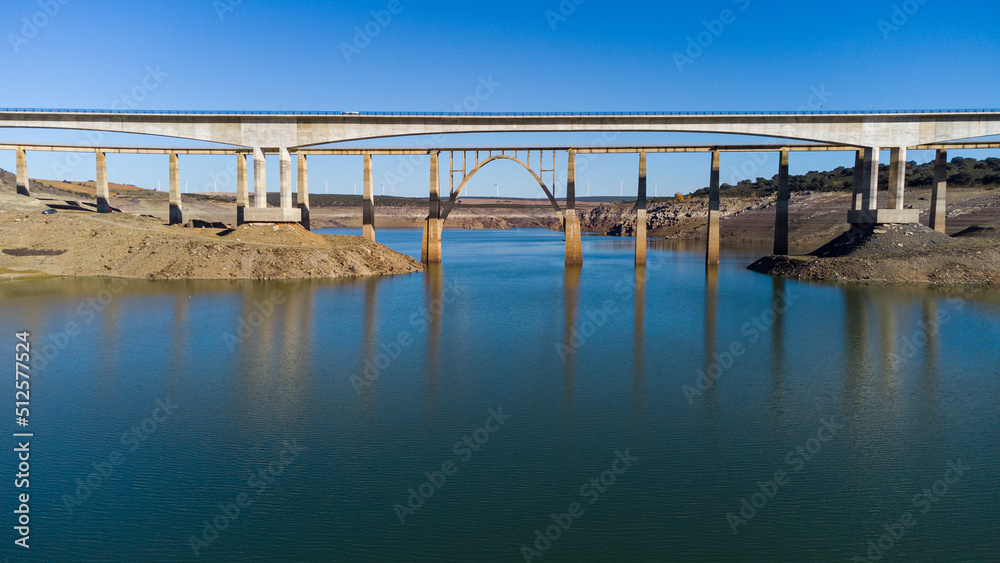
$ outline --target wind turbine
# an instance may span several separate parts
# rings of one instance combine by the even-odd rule
[[[384,198],[385,194],[385,183],[383,182],[381,186],[382,188],[382,195]]]
[[[623,197],[623,186],[624,178],[622,178],[620,185],[620,197]]]
[[[498,200],[499,198],[499,190],[500,184],[498,181],[496,184],[496,196]]]
[[[654,197],[658,197],[658,181],[654,181]]]
[[[589,198],[591,194],[590,191],[590,182],[587,182],[588,192],[588,196]]]

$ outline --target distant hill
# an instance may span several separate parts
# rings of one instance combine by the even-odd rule
[[[1000,186],[1000,158],[990,158],[983,160],[956,157],[948,165],[948,181],[950,187],[979,186]],[[790,192],[824,192],[853,190],[854,176],[854,168],[839,167],[834,170],[825,172],[812,171],[804,175],[794,175],[789,177]],[[724,184],[720,185],[720,192],[731,197],[764,197],[772,195],[778,190],[778,175],[770,179],[759,178],[755,181],[745,180],[736,185]],[[933,183],[934,161],[920,165],[910,161],[907,166],[907,187],[927,187]],[[887,186],[889,179],[889,165],[879,165],[879,178],[880,186]],[[693,193],[697,196],[707,196],[710,191],[707,187]]]

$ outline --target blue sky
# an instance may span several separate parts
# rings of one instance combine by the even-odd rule
[[[764,2],[760,0],[715,0],[701,3],[627,2],[581,0],[486,3],[397,0],[265,3],[259,0],[92,2],[77,0],[6,0],[0,59],[8,79],[0,91],[1,107],[175,109],[452,111],[463,106],[480,111],[823,110],[1000,108],[1000,7],[993,3],[922,1]],[[660,195],[691,191],[708,184],[708,155],[651,155],[650,187],[657,183]],[[617,195],[622,182],[634,191],[637,157],[595,158],[578,177],[579,187],[596,195]],[[312,192],[350,193],[362,177],[360,157],[316,157],[309,162]],[[181,177],[191,191],[234,190],[231,157],[181,157]],[[110,155],[110,180],[154,188],[167,185],[166,156]],[[31,176],[55,179],[93,180],[93,155],[29,153]],[[496,163],[476,177],[471,186],[474,196],[493,191],[499,181],[502,196],[540,196],[529,175],[510,163]],[[453,135],[448,145],[590,144],[595,135]],[[425,196],[428,175],[422,169],[399,182],[390,176],[404,164],[396,157],[375,158],[376,184],[387,182],[386,194]],[[723,156],[723,181],[741,180],[740,168],[768,178],[777,172],[777,155],[727,154]],[[756,142],[760,139],[687,134],[624,134],[616,141],[622,144]],[[792,173],[853,165],[853,154],[793,154]],[[2,140],[92,144],[81,132],[4,130]],[[101,144],[179,145],[177,140],[104,135]],[[421,144],[419,137],[368,142],[383,147]],[[484,79],[496,85],[483,99],[470,98]],[[269,187],[277,188],[277,161],[269,158]],[[3,151],[0,167],[14,169],[13,153]],[[931,154],[913,153],[910,159],[928,161]],[[978,151],[970,156],[997,156],[993,151]],[[702,46],[688,50],[701,33]]]

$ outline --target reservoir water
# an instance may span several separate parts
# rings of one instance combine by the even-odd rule
[[[445,232],[443,266],[416,275],[346,282],[169,282],[67,279],[0,283],[0,341],[12,353],[18,330],[31,332],[30,550],[4,545],[11,561],[681,561],[685,562],[998,561],[1000,557],[1000,297],[997,291],[799,283],[745,271],[763,249],[724,249],[722,267],[706,272],[701,246],[651,245],[648,268],[635,272],[630,240],[585,236],[583,268],[564,268],[560,233],[514,230]],[[3,457],[5,529],[16,526],[15,439]],[[419,259],[420,232],[382,230],[378,240]]]

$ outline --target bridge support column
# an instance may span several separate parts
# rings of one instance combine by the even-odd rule
[[[929,227],[937,232],[946,233],[947,191],[947,174],[948,154],[947,150],[938,150],[936,154],[932,194],[932,199],[930,211],[930,222]]]
[[[862,191],[863,209],[873,211],[878,209],[877,204],[878,177],[879,167],[879,147],[874,147],[864,149],[864,160],[862,184]]]
[[[110,198],[107,174],[106,156],[104,152],[98,150],[96,153],[96,187],[97,213],[111,213],[111,208],[109,202]]]
[[[174,225],[183,224],[183,217],[179,171],[179,159],[177,153],[169,153],[169,224]]]
[[[301,226],[307,230],[311,230],[310,223],[310,209],[308,179],[308,171],[307,156],[302,153],[297,153],[297,190],[296,194],[297,204],[301,214]]]
[[[565,240],[565,263],[571,265],[578,265],[583,263],[580,221],[575,209],[575,152],[571,150],[568,153],[568,163],[566,209],[564,222]]]
[[[26,154],[23,149],[18,148],[16,151],[16,191],[18,195],[30,196],[30,183],[27,170]]]
[[[773,254],[781,256],[788,255],[789,251],[789,151],[786,149],[781,151],[780,157],[778,190],[776,207],[775,234]]]
[[[242,225],[245,221],[245,209],[249,203],[247,160],[246,154],[237,154],[237,192],[236,196],[237,214],[237,226]]]
[[[904,209],[904,200],[906,173],[907,147],[891,148],[890,178],[889,185],[888,208],[893,209],[900,210]]]
[[[635,234],[636,238],[635,257],[635,266],[645,266],[647,261],[647,153],[644,151],[640,151],[638,188],[636,208],[637,215],[636,220]]]
[[[261,147],[253,147],[254,171],[254,207],[258,209],[262,209],[267,207],[266,194],[266,161]]]
[[[291,157],[287,147],[279,147],[279,154],[280,196],[280,208],[283,210],[289,210],[293,208],[291,180]]]
[[[375,241],[375,216],[373,186],[373,179],[372,158],[371,154],[364,154],[364,184],[363,207],[363,237],[368,240]]]
[[[720,264],[720,192],[720,152],[717,150],[712,152],[712,161],[707,232],[707,243],[706,264],[710,266]]]
[[[856,154],[854,173],[852,205],[851,209],[858,212],[864,208],[864,194],[863,189],[864,167],[864,150],[859,150]]]
[[[430,154],[430,170],[429,213],[425,223],[423,231],[422,262],[428,264],[440,263],[442,259],[441,250],[441,235],[440,218],[441,212],[439,180],[439,153],[435,151]]]

